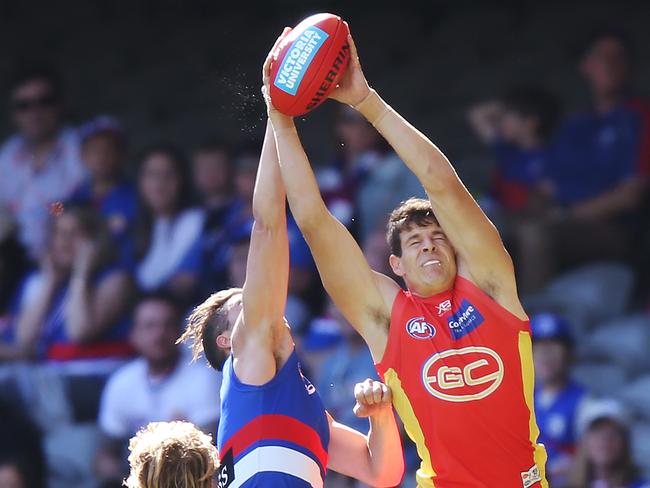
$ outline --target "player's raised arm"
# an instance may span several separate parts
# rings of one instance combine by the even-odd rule
[[[372,486],[381,487],[391,487],[400,483],[404,472],[404,457],[399,432],[391,405],[391,392],[387,385],[368,379],[362,383],[356,384],[354,393],[357,403],[354,410],[358,417],[368,417],[370,421],[370,430],[367,436],[332,420],[330,424],[330,453],[328,467],[338,472],[355,478]]]
[[[479,287],[512,312],[523,318],[525,315],[517,297],[512,261],[504,247],[497,230],[485,215],[461,181],[447,158],[430,140],[396,112],[369,86],[362,71],[354,42],[350,36],[351,54],[350,65],[339,86],[332,94],[332,98],[352,106],[361,113],[384,137],[421,182],[429,197],[436,217],[458,255],[459,273],[474,281]]]
[[[344,226],[329,213],[322,199],[315,177],[296,130],[293,119],[280,113],[274,108],[268,95],[269,79],[269,66],[265,66],[266,100],[275,134],[282,177],[293,216],[305,237],[316,262],[323,284],[337,306],[367,342],[376,360],[380,360],[385,346],[392,302],[398,290],[398,285],[388,278],[371,270],[357,243]]]

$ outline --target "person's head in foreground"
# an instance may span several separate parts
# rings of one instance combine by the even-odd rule
[[[213,478],[219,465],[217,451],[210,437],[199,430],[192,423],[181,421],[171,422],[152,422],[138,432],[129,442],[129,454],[130,473],[128,478],[123,484],[129,488],[210,488],[214,487]]]
[[[429,296],[452,288],[457,273],[456,258],[455,250],[436,219],[429,201],[421,198],[410,198],[404,202],[391,213],[387,228],[387,240],[391,249],[390,264],[393,271],[396,275],[403,278],[409,289],[414,293],[421,296]]]
[[[221,371],[225,361],[231,352],[231,335],[236,322],[241,319],[242,305],[242,288],[229,288],[215,293],[194,309],[187,322],[187,326],[184,332],[177,342],[188,342],[192,348],[194,360],[203,353],[209,364],[217,371]]]
[[[641,486],[638,471],[633,462],[628,429],[629,415],[623,406],[614,399],[601,399],[589,403],[580,413],[578,420],[578,430],[581,436],[581,447],[576,459],[569,485],[576,488],[596,486],[595,482],[600,483],[604,486],[626,487]]]

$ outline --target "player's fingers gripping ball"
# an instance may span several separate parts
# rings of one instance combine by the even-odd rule
[[[335,89],[349,62],[350,56],[350,47],[348,41],[349,30],[347,24],[337,15],[322,13],[309,17],[298,24],[281,40],[275,59],[271,59],[269,92],[273,106],[279,111],[290,116],[302,115],[314,109],[327,99],[330,93]]]
[[[368,417],[380,409],[390,405],[392,398],[390,389],[383,383],[371,379],[367,379],[363,382],[355,385],[354,393],[356,402],[353,412],[359,417]]]

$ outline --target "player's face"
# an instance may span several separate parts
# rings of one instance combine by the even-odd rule
[[[394,272],[399,276],[403,277],[410,290],[421,296],[428,296],[451,288],[457,271],[454,249],[446,236],[438,224],[432,223],[424,226],[415,226],[401,232],[400,237],[402,253],[401,257],[391,255],[390,262]]]

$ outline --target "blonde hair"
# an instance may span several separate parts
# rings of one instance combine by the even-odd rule
[[[129,450],[130,476],[122,483],[129,488],[211,488],[212,479],[219,466],[217,451],[210,437],[199,430],[191,423],[183,421],[151,422],[130,439]]]
[[[229,308],[223,306],[234,296],[242,293],[242,288],[231,288],[214,293],[194,309],[188,318],[186,329],[176,343],[185,342],[190,344],[195,361],[203,353],[210,365],[220,372],[228,354],[216,345],[216,338],[232,326],[228,319]]]

